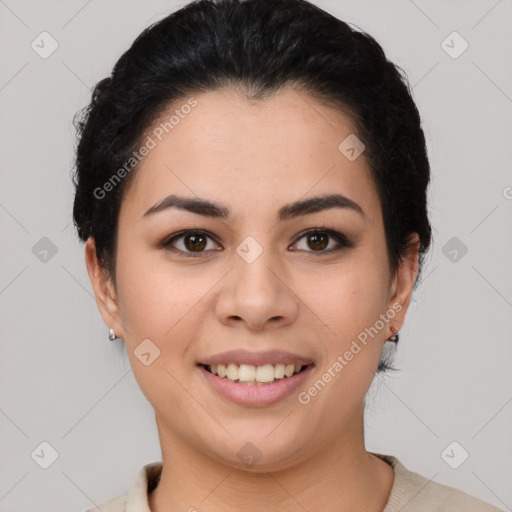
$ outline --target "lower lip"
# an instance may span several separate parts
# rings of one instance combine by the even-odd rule
[[[293,393],[308,377],[315,365],[310,364],[302,371],[290,377],[286,377],[274,383],[262,385],[248,385],[236,383],[232,380],[215,375],[206,370],[202,365],[197,366],[210,384],[211,384],[215,391],[233,402],[243,406],[262,407],[276,403]]]

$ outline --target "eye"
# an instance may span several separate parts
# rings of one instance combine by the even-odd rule
[[[351,248],[355,246],[344,234],[329,229],[315,228],[302,234],[298,240],[299,242],[304,239],[305,241],[302,247],[298,247],[298,250],[304,250],[308,252],[330,253],[338,251],[344,248]],[[331,242],[336,242],[333,244],[329,243]],[[308,250],[308,246],[311,250]]]
[[[160,245],[164,248],[171,251],[179,253],[184,253],[183,255],[195,257],[200,255],[205,252],[212,250],[222,250],[211,236],[207,232],[200,230],[187,230],[173,234],[172,236],[165,239]],[[209,241],[213,241],[213,247],[209,242]]]
[[[202,230],[184,230],[168,237],[161,242],[159,246],[167,250],[177,253],[181,256],[192,257],[198,257],[209,251],[218,251],[222,249],[213,236],[207,232]],[[333,253],[342,249],[355,247],[355,244],[348,239],[345,235],[334,230],[322,228],[315,228],[302,233],[296,240],[294,250],[303,250],[306,252],[314,252],[324,254]],[[300,245],[302,240],[304,240],[302,248]]]

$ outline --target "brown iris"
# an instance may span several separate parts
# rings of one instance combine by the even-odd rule
[[[199,234],[188,234],[190,235],[185,235],[184,239],[184,243],[188,250],[193,251],[191,252],[203,250],[206,246],[207,242],[207,237],[203,235]]]
[[[308,243],[311,249],[323,249],[327,246],[328,236],[324,233],[315,233],[308,235]]]

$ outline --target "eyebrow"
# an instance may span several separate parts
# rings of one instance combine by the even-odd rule
[[[279,221],[285,220],[304,215],[311,214],[333,208],[349,209],[358,213],[364,218],[366,218],[364,211],[357,203],[345,196],[340,194],[329,194],[327,195],[313,197],[298,201],[285,205],[278,210],[278,217]],[[208,217],[226,219],[230,216],[230,212],[228,208],[204,199],[184,197],[171,194],[151,207],[143,214],[142,218],[146,218],[163,211],[174,208],[186,211]]]

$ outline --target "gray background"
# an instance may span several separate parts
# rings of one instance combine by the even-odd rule
[[[184,4],[171,1],[54,1],[0,0],[0,145],[0,214],[2,233],[0,273],[1,354],[0,395],[0,511],[79,511],[124,492],[142,465],[161,458],[152,409],[137,386],[125,355],[110,341],[94,301],[84,262],[84,254],[71,226],[72,188],[69,172],[73,161],[74,131],[71,123],[74,113],[88,102],[92,85],[109,73],[116,60],[143,28]],[[463,489],[505,510],[512,510],[512,421],[512,264],[512,176],[511,167],[512,61],[512,4],[511,0],[451,1],[402,0],[386,1],[315,1],[322,8],[370,33],[382,44],[389,58],[406,70],[423,120],[433,171],[430,201],[435,240],[422,284],[411,303],[396,362],[402,372],[374,383],[366,416],[367,449],[397,456],[408,468],[434,480]],[[30,45],[44,31],[48,31],[60,47],[44,60]],[[470,45],[457,59],[448,54],[441,43],[456,30]],[[39,467],[49,452],[37,459],[43,440],[50,444],[59,456],[47,470]],[[452,466],[466,449],[470,457],[455,470],[441,454],[452,441],[459,443],[449,455]],[[461,40],[447,41],[453,52],[461,48]],[[56,253],[41,251],[55,245]]]

